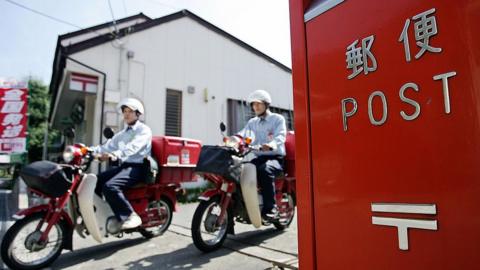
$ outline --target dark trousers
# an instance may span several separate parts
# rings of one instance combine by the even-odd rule
[[[124,163],[122,166],[110,169],[98,175],[98,180],[95,191],[100,197],[102,193],[112,209],[112,210],[119,221],[125,221],[134,211],[131,205],[126,198],[123,191],[143,180],[145,175],[143,164],[132,164]]]
[[[260,156],[254,159],[250,162],[255,165],[257,170],[257,179],[260,185],[262,192],[263,201],[263,205],[262,214],[270,212],[275,205],[275,179],[279,174],[283,172],[283,158],[275,156]]]

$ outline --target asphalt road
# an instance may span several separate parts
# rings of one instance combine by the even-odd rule
[[[167,232],[163,235],[150,240],[146,240],[138,234],[130,234],[121,239],[110,238],[104,243],[98,244],[91,238],[82,239],[78,235],[74,234],[74,252],[65,251],[49,269],[67,269],[71,270],[98,269],[140,269],[144,270],[157,269],[271,269],[274,264],[281,264],[285,262],[295,262],[297,255],[297,226],[295,220],[289,228],[280,232],[273,227],[264,227],[256,231],[252,225],[236,224],[236,236],[229,236],[223,247],[218,251],[206,254],[198,250],[193,244],[190,234],[190,223],[197,204],[188,204],[177,207],[179,211],[174,213],[172,224]]]

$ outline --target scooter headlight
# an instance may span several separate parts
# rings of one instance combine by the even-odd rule
[[[64,151],[63,154],[63,159],[66,163],[70,163],[74,158],[74,154],[75,150],[73,146],[67,146]]]
[[[241,141],[237,136],[230,136],[225,139],[225,146],[229,147],[238,148]]]

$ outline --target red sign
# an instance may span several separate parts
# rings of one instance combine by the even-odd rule
[[[0,152],[4,153],[21,152],[26,152],[27,121],[28,99],[28,89],[24,87],[22,88],[0,88]]]
[[[78,73],[76,73],[75,72],[71,74],[70,79],[70,90],[75,91],[80,91],[82,92],[95,94],[97,92],[98,84],[98,78],[99,77],[90,75]]]

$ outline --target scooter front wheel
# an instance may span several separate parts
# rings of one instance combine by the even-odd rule
[[[8,266],[13,269],[30,270],[43,268],[51,264],[60,255],[67,237],[67,228],[64,222],[61,220],[52,227],[49,233],[46,241],[40,241],[40,237],[42,233],[42,227],[39,231],[37,227],[44,217],[46,213],[40,212],[28,216],[14,223],[5,234],[1,244],[1,256],[4,263]]]
[[[294,200],[291,194],[288,193],[284,193],[282,197],[282,201],[279,207],[280,216],[279,219],[273,222],[274,226],[279,230],[283,230],[289,227],[294,218],[295,212],[295,205]]]
[[[194,214],[191,227],[193,242],[197,248],[204,252],[210,252],[219,249],[223,244],[227,235],[227,229],[229,225],[228,210],[225,214],[223,223],[220,226],[218,220],[221,210],[221,208],[218,197],[210,199],[209,201],[201,201]]]

